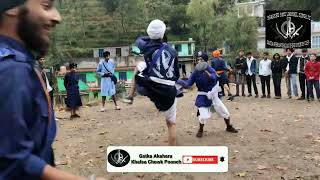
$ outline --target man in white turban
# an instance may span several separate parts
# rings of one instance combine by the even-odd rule
[[[177,90],[174,83],[179,79],[179,72],[177,54],[175,50],[170,46],[163,42],[163,39],[165,35],[166,26],[163,21],[156,19],[150,23],[147,29],[148,37],[139,37],[136,41],[137,46],[144,55],[144,61],[137,63],[137,67],[135,71],[135,77],[132,81],[132,86],[130,94],[128,98],[124,99],[124,102],[132,104],[135,91],[136,88],[138,93],[147,97],[154,103],[158,110],[164,114],[168,129],[169,135],[168,139],[169,145],[176,145],[176,106],[177,102],[176,100]]]

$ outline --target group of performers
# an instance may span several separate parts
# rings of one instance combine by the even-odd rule
[[[199,122],[199,129],[196,135],[199,138],[203,136],[203,130],[205,123],[210,119],[212,112],[212,108],[219,116],[223,117],[226,124],[226,132],[236,133],[238,132],[230,123],[230,113],[226,107],[220,99],[223,94],[223,89],[227,88],[229,99],[232,101],[233,97],[226,85],[228,84],[227,78],[223,70],[227,70],[223,60],[219,59],[220,54],[214,53],[214,57],[218,59],[212,62],[221,71],[215,71],[208,63],[208,55],[200,50],[196,55],[197,59],[195,70],[187,80],[183,80],[179,79],[179,73],[177,53],[174,49],[163,41],[166,28],[166,25],[160,20],[153,20],[149,25],[147,29],[148,36],[140,37],[136,40],[136,44],[144,56],[144,61],[138,63],[133,75],[135,75],[132,81],[132,87],[129,96],[122,101],[129,104],[133,104],[134,94],[136,90],[140,95],[146,96],[154,103],[158,110],[164,114],[168,129],[169,134],[168,139],[169,145],[176,145],[176,120],[177,98],[183,96],[182,89],[186,89],[191,87],[195,83],[198,90],[198,94],[196,100],[197,114]]]

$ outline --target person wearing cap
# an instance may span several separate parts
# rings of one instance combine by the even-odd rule
[[[176,81],[180,78],[177,56],[177,52],[169,45],[163,42],[163,38],[166,30],[166,25],[160,20],[157,19],[150,22],[147,29],[148,37],[139,37],[136,41],[136,45],[144,55],[144,61],[137,63],[137,66],[134,72],[135,76],[131,84],[132,85],[129,97],[123,100],[123,102],[132,104],[133,100],[133,97],[135,90],[141,95],[147,96],[155,105],[158,110],[164,114],[168,129],[168,141],[169,145],[176,145],[176,110],[177,102],[176,97],[178,92],[175,86]]]
[[[184,88],[191,88],[194,83],[196,84],[198,90],[198,94],[197,96],[195,105],[197,106],[197,114],[199,122],[199,129],[195,137],[201,138],[203,135],[203,130],[204,126],[211,117],[212,114],[211,111],[212,106],[220,116],[224,118],[227,127],[226,131],[234,133],[238,132],[230,123],[230,115],[227,109],[220,99],[219,100],[218,94],[221,89],[219,85],[218,76],[217,72],[213,68],[208,65],[208,55],[200,50],[197,54],[197,58],[195,70],[190,76],[188,80],[184,81],[182,80],[178,80],[177,84],[181,85]]]
[[[259,98],[258,91],[256,84],[257,62],[255,58],[253,57],[251,52],[247,52],[246,66],[246,77],[248,92],[249,93],[248,97],[251,97],[252,95],[252,90],[251,83],[254,89],[255,94],[255,98]]]
[[[225,72],[226,71],[231,71],[231,69],[227,68],[226,63],[221,57],[221,53],[220,50],[216,50],[212,52],[213,58],[211,61],[211,67],[217,72],[218,76],[219,83],[221,87],[221,95],[224,96],[225,96],[224,89],[225,91],[225,88],[228,93],[229,98],[227,99],[232,101],[234,98],[232,94],[228,85],[229,83],[229,81]]]
[[[239,51],[239,56],[240,57],[236,58],[235,64],[236,78],[236,92],[235,96],[239,96],[239,87],[241,83],[242,92],[242,96],[245,97],[245,84],[246,78],[245,74],[247,66],[246,65],[246,58],[244,56],[244,51],[245,50],[241,49]]]
[[[82,103],[79,90],[79,84],[78,86],[79,80],[79,75],[77,74],[76,73],[77,64],[73,63],[71,63],[70,62],[69,67],[70,72],[66,73],[65,77],[64,78],[64,85],[66,89],[67,93],[66,104],[69,109],[70,107],[71,113],[70,119],[79,118],[81,117],[76,113],[77,108],[78,110],[82,105]]]
[[[113,76],[115,70],[115,66],[112,59],[110,59],[110,53],[109,51],[105,51],[103,54],[104,58],[99,64],[96,71],[100,75],[101,79],[101,89],[102,103],[102,107],[100,110],[100,112],[104,112],[106,111],[105,106],[106,97],[111,97],[114,102],[115,108],[115,110],[121,110],[121,109],[117,104],[115,94],[116,96],[116,84],[111,80],[111,76]]]
[[[75,180],[84,180],[88,178],[74,175],[58,169],[54,167],[53,151],[52,144],[54,141],[56,133],[56,123],[50,97],[40,72],[35,66],[35,55],[43,56],[48,52],[49,42],[49,35],[55,25],[61,21],[60,15],[54,6],[54,0],[48,0],[44,1],[36,0],[0,0],[0,79],[1,83],[0,94],[0,115],[1,119],[0,134],[0,180],[50,180],[54,179]]]

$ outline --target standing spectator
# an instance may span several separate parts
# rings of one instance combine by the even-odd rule
[[[273,56],[273,60],[271,64],[271,66],[273,81],[274,85],[275,99],[281,99],[281,81],[283,72],[285,68],[284,65],[283,61],[280,60],[280,55],[277,53],[276,52]]]
[[[288,98],[291,99],[292,97],[292,90],[295,97],[295,99],[296,99],[300,98],[298,97],[297,78],[297,71],[298,59],[294,54],[294,49],[292,48],[287,48],[286,50],[287,56],[285,57],[286,69],[285,73],[286,77],[286,81]]]
[[[234,96],[239,96],[239,87],[241,83],[242,91],[242,95],[244,98],[245,94],[245,80],[246,76],[245,75],[247,66],[246,65],[246,58],[244,56],[244,52],[241,48],[239,52],[239,56],[236,60],[235,64],[236,82],[236,95]]]
[[[36,67],[38,68],[41,74],[42,78],[46,84],[46,88],[49,93],[50,97],[52,101],[53,104],[53,91],[54,91],[53,87],[52,74],[50,80],[49,79],[47,76],[47,74],[45,70],[45,58],[43,57],[38,57],[36,58],[37,62]]]
[[[255,58],[253,57],[251,52],[249,52],[247,53],[246,66],[247,66],[246,71],[246,77],[248,92],[249,93],[248,97],[251,97],[252,95],[251,83],[253,87],[255,92],[255,98],[259,98],[258,91],[256,84],[256,71],[257,63]]]
[[[111,76],[114,76],[115,65],[114,64],[110,58],[110,53],[109,51],[105,51],[103,54],[104,56],[104,60],[100,62],[97,68],[97,72],[101,77],[101,89],[102,103],[102,107],[100,110],[100,112],[104,112],[106,111],[105,107],[106,97],[111,97],[114,102],[116,111],[117,110],[120,110],[120,108],[117,104],[115,96],[116,92],[116,84],[112,81]]]
[[[74,63],[70,63],[69,66],[70,72],[67,73],[64,78],[64,85],[66,89],[67,93],[67,97],[66,102],[67,107],[71,109],[71,114],[70,119],[77,118],[81,117],[76,113],[76,111],[77,109],[82,106],[78,83],[79,83],[79,77],[76,73],[76,71],[77,65]]]
[[[229,96],[228,100],[233,100],[233,96],[231,93],[229,86],[228,87],[229,81],[227,77],[226,72],[227,71],[231,71],[231,68],[228,68],[225,61],[221,58],[221,54],[219,50],[216,50],[212,52],[213,58],[211,61],[211,67],[215,70],[218,75],[218,79],[220,84],[221,90],[222,88],[221,95],[221,96],[225,96],[224,90],[226,90],[228,92],[228,96]]]
[[[260,61],[259,68],[259,74],[261,81],[262,94],[261,98],[271,98],[270,93],[270,79],[272,71],[271,70],[271,64],[273,62],[269,59],[268,58],[269,53],[268,52],[264,52],[264,59]],[[267,86],[267,91],[268,95],[266,97],[265,90],[265,86]]]
[[[306,76],[304,71],[305,69],[305,65],[308,61],[308,55],[307,57],[308,50],[306,49],[302,49],[302,55],[298,60],[298,71],[299,81],[301,93],[301,98],[300,96],[299,100],[303,100],[308,98],[309,96],[309,94],[307,88],[306,89],[307,85]],[[307,98],[306,95],[306,90],[307,92]]]
[[[309,61],[306,63],[305,72],[307,79],[308,88],[309,92],[310,98],[308,98],[308,102],[310,100],[314,101],[313,86],[315,89],[316,93],[319,103],[320,101],[320,92],[319,85],[320,67],[320,62],[317,62],[316,59],[316,54],[311,54],[310,57],[310,61]]]

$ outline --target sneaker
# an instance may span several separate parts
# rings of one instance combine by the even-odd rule
[[[311,96],[310,101],[314,101],[314,98],[312,97]]]
[[[105,112],[107,110],[104,108],[102,108],[98,111],[101,112]]]
[[[255,98],[258,98],[260,96],[257,94],[256,93]]]
[[[238,133],[238,130],[237,130],[231,125],[227,127],[226,130],[228,132],[234,133]]]
[[[266,96],[264,95],[262,95],[261,98],[266,98]]]
[[[268,96],[267,94],[267,98],[271,98],[271,97],[270,93]]]
[[[288,99],[291,99],[293,97],[289,96],[288,95]]]
[[[80,118],[80,115],[76,114],[73,116],[76,118]]]
[[[305,100],[305,98],[303,97],[301,97],[296,100]]]
[[[122,109],[118,106],[115,106],[115,110],[120,110]]]
[[[243,94],[241,95],[244,97],[247,95]]]
[[[240,94],[235,94],[235,97],[238,97],[239,95]]]
[[[122,102],[129,104],[133,104],[133,98],[131,97],[125,97],[123,100],[122,98]]]
[[[228,96],[230,97],[226,100],[233,101],[234,100],[234,96]]]
[[[281,99],[281,97],[280,96],[276,96],[273,98],[277,99]]]
[[[250,94],[246,97],[252,97],[252,94]]]

